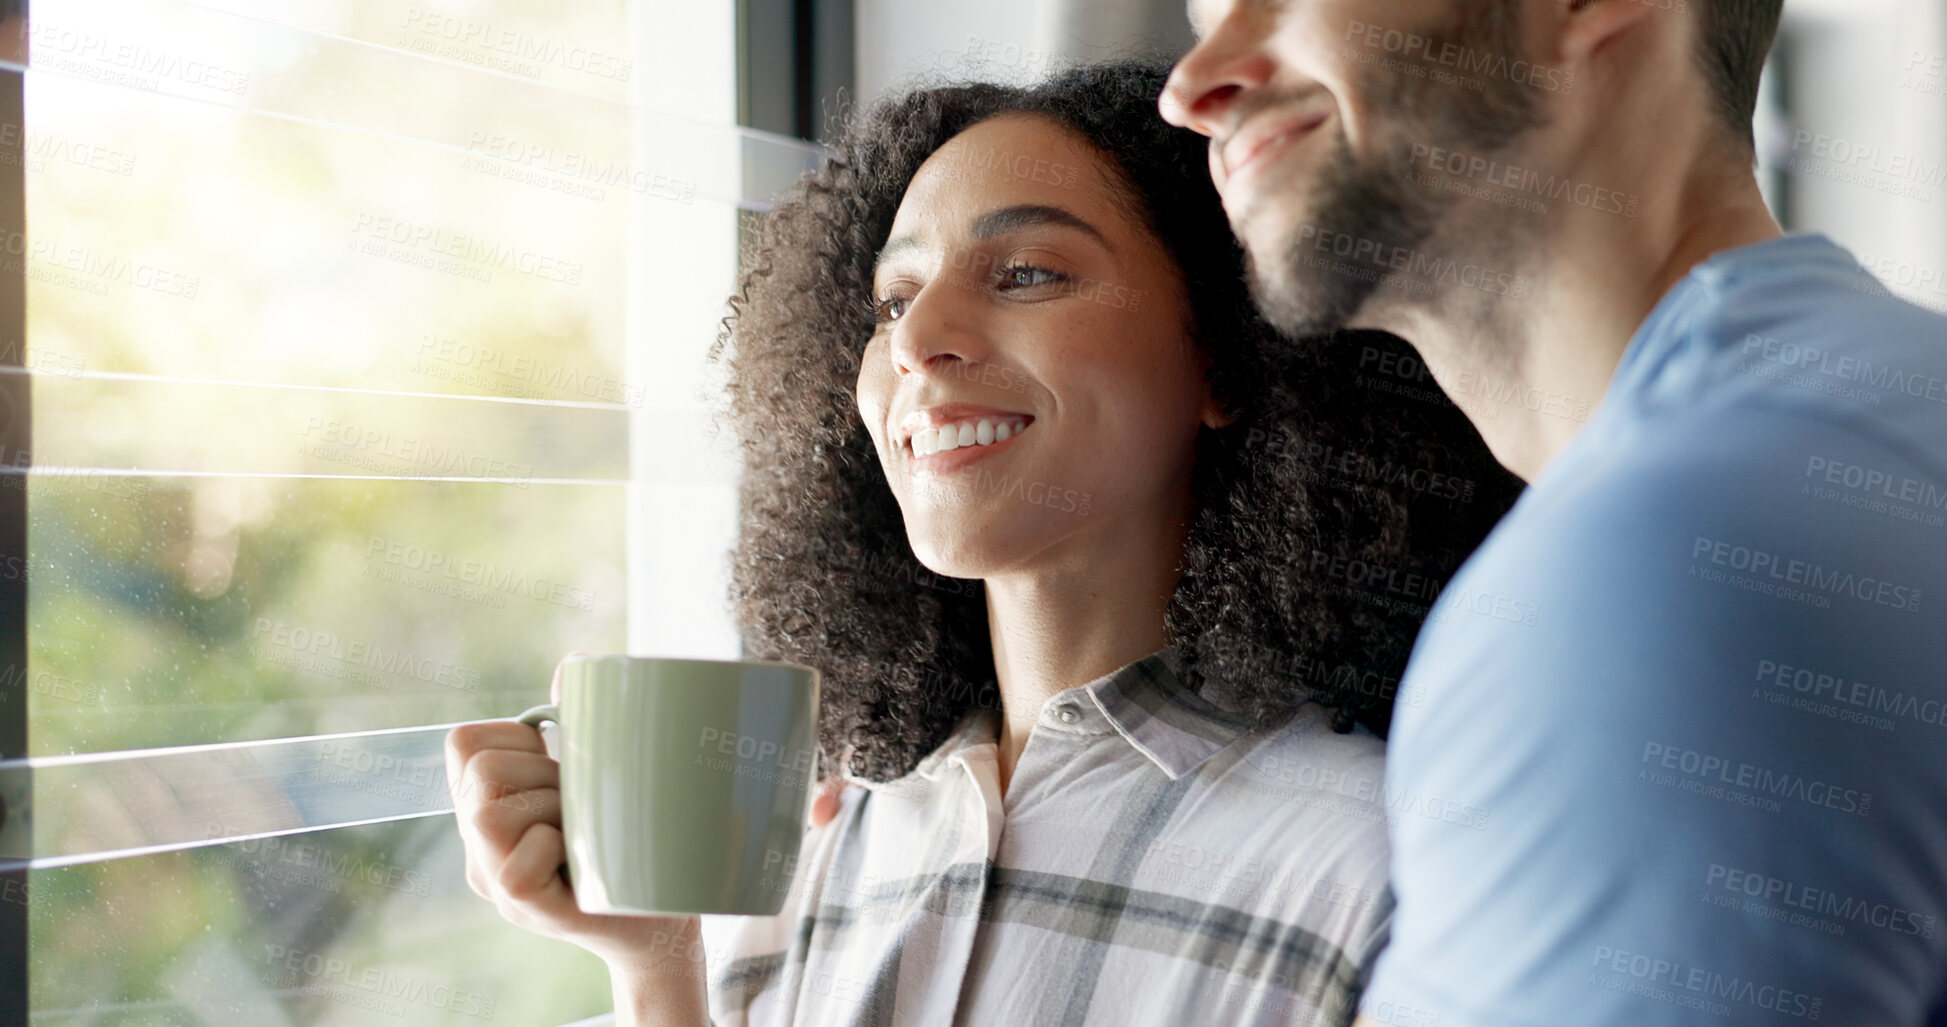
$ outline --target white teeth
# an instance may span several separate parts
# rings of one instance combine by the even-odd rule
[[[964,422],[958,425],[921,429],[911,437],[911,450],[915,458],[922,458],[938,453],[975,445],[987,445],[1003,441],[1024,431],[1028,425],[986,419],[975,422]]]

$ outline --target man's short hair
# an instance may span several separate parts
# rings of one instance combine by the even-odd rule
[[[1757,102],[1760,74],[1778,29],[1783,0],[1689,0],[1699,10],[1698,57],[1713,103],[1721,119],[1748,151],[1756,151],[1751,128]]]

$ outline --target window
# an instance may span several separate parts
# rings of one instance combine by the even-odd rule
[[[0,956],[28,942],[27,1013],[33,1024],[559,1023],[608,1009],[606,972],[592,956],[508,926],[465,886],[440,753],[448,724],[515,713],[542,698],[553,661],[571,649],[735,656],[721,566],[735,517],[732,451],[709,434],[704,359],[734,277],[739,211],[758,208],[816,158],[812,146],[734,127],[735,12],[730,4],[420,3],[36,0],[25,30],[24,98],[0,122],[26,212],[0,273],[26,282],[25,342],[0,353],[31,391],[31,443],[10,446],[1,482],[25,497],[26,551],[0,554],[0,586],[26,595],[25,659],[0,668],[0,709],[25,741],[1,739],[0,916]]]

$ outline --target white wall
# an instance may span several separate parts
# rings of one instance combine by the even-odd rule
[[[1790,37],[1780,56],[1784,65],[1786,117],[1766,142],[1765,164],[1782,170],[1788,182],[1788,200],[1779,212],[1792,231],[1825,233],[1865,261],[1898,294],[1947,312],[1947,5],[1940,0],[1786,0],[1786,30]]]
[[[978,5],[957,0],[855,0],[857,96],[868,103],[918,76],[956,81],[971,80],[1019,83],[1033,80],[1071,61],[1100,59],[1132,48],[1157,49],[1172,55],[1186,51],[1191,40],[1182,0],[996,0]]]

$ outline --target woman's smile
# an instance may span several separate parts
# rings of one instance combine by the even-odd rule
[[[901,420],[901,433],[905,438],[904,451],[909,469],[916,478],[950,474],[1008,448],[1035,420],[1032,415],[958,403],[951,403],[915,411]]]

